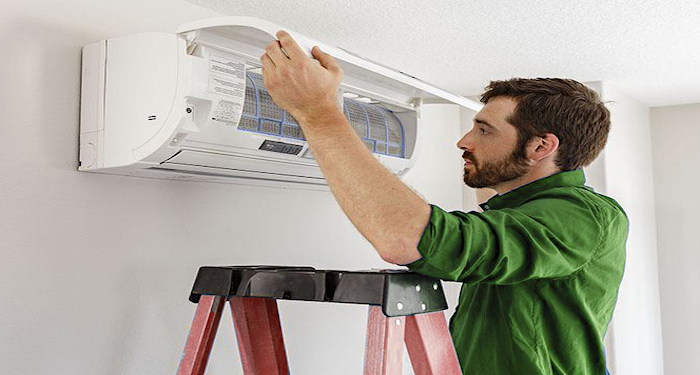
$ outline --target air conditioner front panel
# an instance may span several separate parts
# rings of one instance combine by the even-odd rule
[[[252,17],[232,16],[192,22],[183,25],[178,29],[178,33],[187,37],[204,41],[217,40],[219,44],[226,45],[228,41],[232,41],[236,44],[243,42],[248,46],[245,52],[248,56],[257,57],[263,53],[265,45],[275,40],[275,35],[278,30],[287,30],[305,52],[309,54],[313,46],[318,45],[325,52],[334,57],[344,70],[347,77],[357,85],[372,85],[387,96],[396,98],[401,97],[405,103],[409,103],[411,99],[419,98],[433,100],[440,100],[453,103],[476,110],[481,108],[480,104],[466,98],[445,91],[407,74],[349,52],[341,48],[329,46],[298,33],[270,22]]]

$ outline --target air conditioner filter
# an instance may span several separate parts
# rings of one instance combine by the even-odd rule
[[[344,98],[344,113],[350,124],[354,128],[370,151],[376,153],[405,158],[405,134],[401,122],[392,111],[375,104],[370,104],[347,98]],[[285,138],[304,140],[304,135],[296,120],[288,113],[276,105],[263,84],[262,75],[256,73],[246,72],[246,94],[243,112],[237,129],[278,136]]]

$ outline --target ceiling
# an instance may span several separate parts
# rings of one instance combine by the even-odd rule
[[[695,103],[700,103],[700,1],[652,1],[642,0],[596,1],[491,1],[485,0],[465,1],[305,0],[301,1],[235,0],[187,0],[226,15],[238,15],[262,18],[328,44],[340,47],[408,73],[449,91],[467,96],[478,95],[489,81],[514,77],[566,77],[584,82],[605,81],[650,107]]]

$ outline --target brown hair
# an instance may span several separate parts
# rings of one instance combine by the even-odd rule
[[[605,146],[610,126],[610,114],[595,91],[574,80],[553,78],[536,78],[532,79],[514,78],[507,80],[490,82],[481,98],[481,102],[486,103],[492,98],[499,96],[506,96],[515,99],[518,103],[513,113],[508,120],[517,129],[519,141],[517,152],[524,156],[525,147],[532,138],[549,133],[556,135],[559,140],[558,154],[555,163],[562,171],[573,170],[589,164],[593,161]]]

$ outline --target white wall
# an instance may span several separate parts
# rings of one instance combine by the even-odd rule
[[[613,374],[658,375],[663,373],[663,359],[661,341],[661,323],[657,266],[656,229],[653,184],[651,142],[651,132],[649,122],[649,108],[606,83],[597,82],[589,85],[600,93],[611,113],[611,128],[607,146],[597,160],[586,169],[588,184],[597,190],[615,199],[623,206],[630,220],[630,229],[627,244],[627,257],[624,275],[615,312],[606,343],[610,369]]]
[[[4,290],[0,311],[0,368],[6,374],[169,374],[175,371],[195,306],[186,300],[199,265],[263,264],[300,265],[337,269],[389,268],[353,228],[328,192],[321,192],[141,179],[76,172],[78,131],[81,46],[107,37],[149,31],[173,31],[181,23],[220,15],[181,1],[123,1],[110,3],[72,0],[59,2],[47,1],[4,4],[0,10],[0,35],[4,42],[0,62],[0,213],[0,284]],[[280,302],[280,308],[291,368],[296,374],[361,373],[364,352],[366,310],[365,306]],[[458,109],[426,106],[424,116],[438,118],[428,133],[427,143],[436,149],[424,150],[424,158],[407,178],[416,190],[449,210],[462,207],[461,162],[454,144],[460,133],[458,123],[451,127],[442,121],[459,119]],[[229,311],[225,311],[207,374],[241,373]],[[453,161],[436,160],[456,156]],[[453,287],[449,300],[456,299]]]
[[[696,237],[700,223],[697,213],[700,209],[700,199],[695,189],[700,185],[700,169],[698,165],[700,158],[700,104],[652,108],[651,113],[651,123],[653,147],[655,184],[655,199],[657,214],[659,265],[664,352],[665,375],[694,374],[700,372],[700,358],[697,353],[700,346],[700,295],[697,290],[700,285],[700,246]]]

